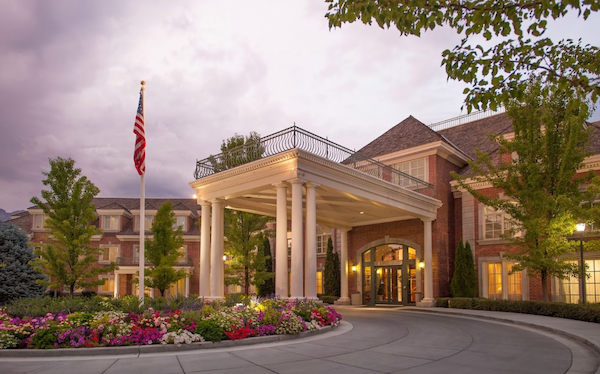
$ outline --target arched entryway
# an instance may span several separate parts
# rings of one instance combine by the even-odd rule
[[[362,269],[363,304],[372,306],[378,304],[407,305],[412,305],[416,304],[417,278],[417,251],[414,247],[404,244],[381,244],[362,252]]]

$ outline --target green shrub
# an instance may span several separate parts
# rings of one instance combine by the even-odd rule
[[[46,329],[42,329],[38,330],[32,337],[30,347],[38,349],[51,349],[55,348],[55,344],[58,342],[56,333],[60,330],[55,326],[51,326]]]
[[[199,334],[207,341],[215,342],[219,342],[227,337],[223,332],[223,331],[219,325],[216,320],[210,319],[206,319],[200,321],[195,327],[194,333]]]
[[[451,298],[447,298],[448,297],[444,298],[440,298],[436,299],[436,307],[440,307],[447,308],[449,307],[448,303]]]
[[[338,296],[320,295],[319,298],[323,303],[332,304],[339,298]]]
[[[453,277],[451,283],[451,292],[453,297],[475,297],[477,294],[477,275],[474,264],[472,252],[468,240],[464,246],[462,239],[459,243],[455,256],[454,268],[455,266]]]
[[[449,308],[464,309],[473,309],[473,299],[471,298],[453,298],[448,301]]]

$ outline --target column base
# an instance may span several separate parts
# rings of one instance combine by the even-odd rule
[[[340,297],[339,299],[334,302],[334,305],[349,305],[351,304],[350,299],[349,297]]]
[[[435,299],[431,298],[425,298],[421,301],[416,303],[416,306],[419,307],[435,307],[436,303]]]
[[[208,296],[204,297],[205,300],[212,301],[221,300],[225,300],[225,297],[223,296]]]
[[[291,296],[287,299],[293,300],[297,300],[295,299],[301,300],[305,299],[305,297],[301,295],[299,296]]]

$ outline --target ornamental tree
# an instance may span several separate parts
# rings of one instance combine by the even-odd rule
[[[265,230],[267,222],[271,221],[270,217],[239,211],[227,210],[225,216],[225,236],[227,240],[227,249],[225,252],[228,257],[226,272],[228,276],[224,279],[227,285],[239,285],[243,288],[245,296],[250,294],[250,286],[253,285],[259,288],[264,284],[266,280],[273,277],[273,273],[266,269],[266,258],[271,256],[266,254],[264,247],[265,241],[269,236],[270,232]]]
[[[186,272],[182,269],[177,270],[173,267],[176,265],[181,254],[180,250],[184,244],[183,234],[181,226],[174,228],[176,224],[176,220],[172,202],[166,201],[158,210],[154,221],[151,228],[153,239],[145,241],[145,257],[151,265],[148,270],[145,270],[145,286],[158,289],[163,297],[165,296],[165,291],[173,284],[187,276]]]
[[[519,0],[497,1],[489,0],[453,1],[447,0],[422,1],[326,0],[330,4],[327,16],[330,28],[359,20],[365,24],[375,23],[382,28],[396,27],[402,35],[420,36],[423,32],[442,26],[449,27],[464,38],[454,49],[447,49],[442,52],[442,63],[449,78],[467,83],[471,87],[465,89],[467,110],[490,108],[494,110],[509,99],[524,100],[528,78],[533,75],[539,77],[545,85],[543,90],[549,89],[549,85],[557,85],[560,89],[571,88],[582,96],[590,96],[593,103],[600,97],[600,51],[597,46],[584,45],[581,40],[563,39],[555,42],[544,34],[553,21],[564,17],[569,13],[576,13],[581,21],[586,21],[592,12],[598,12],[600,4],[599,0],[567,1],[541,1]]]
[[[263,254],[265,261],[265,271],[269,274],[273,274],[273,263],[271,253],[271,249],[269,237],[265,237],[262,242],[262,246]],[[275,284],[273,276],[269,276],[271,277],[266,278],[263,284],[257,287],[257,295],[260,297],[267,297],[275,293]]]
[[[338,254],[333,252],[333,245],[331,237],[328,240],[326,256],[324,268],[323,285],[323,291],[324,295],[331,296],[340,296],[341,282],[340,263],[339,259]]]
[[[453,297],[470,297],[472,298],[477,296],[477,275],[474,264],[473,254],[468,240],[465,247],[462,240],[460,240],[455,256],[454,268],[454,272],[450,287],[451,291]]]
[[[50,172],[44,172],[46,179],[42,182],[50,190],[42,190],[41,194],[43,201],[34,196],[30,201],[43,210],[45,217],[45,228],[49,233],[48,244],[35,250],[36,258],[32,263],[36,270],[47,275],[49,280],[39,280],[40,283],[55,289],[61,289],[66,285],[69,289],[69,295],[73,295],[75,289],[98,286],[104,284],[104,280],[97,280],[97,275],[109,272],[116,268],[114,263],[102,267],[96,266],[99,259],[100,248],[89,246],[92,236],[101,234],[102,230],[96,227],[93,223],[97,218],[92,200],[100,191],[94,184],[81,174],[81,170],[74,167],[75,161],[70,158],[66,159],[60,157],[48,160],[51,167]]]
[[[0,221],[0,304],[18,298],[26,298],[43,296],[46,287],[37,281],[45,281],[46,277],[41,273],[35,270],[29,262],[34,259],[33,248],[28,245],[28,240],[26,234],[17,227],[5,224]]]
[[[585,122],[590,113],[588,103],[579,94],[555,87],[550,93],[537,82],[533,82],[526,91],[524,100],[511,100],[507,107],[507,114],[513,120],[514,138],[510,140],[501,135],[490,135],[492,140],[498,142],[500,155],[505,155],[503,163],[486,154],[478,152],[476,161],[469,161],[475,175],[470,178],[453,173],[459,187],[465,189],[481,202],[512,217],[510,221],[511,228],[502,237],[517,247],[516,252],[503,256],[517,262],[512,271],[527,269],[529,276],[541,278],[544,300],[549,300],[548,281],[550,277],[564,278],[568,276],[577,276],[579,272],[578,266],[565,260],[564,255],[575,252],[579,245],[568,238],[573,234],[577,220],[589,214],[594,189],[600,182],[593,172],[582,175],[576,175],[588,153],[586,149],[591,129]],[[487,196],[471,186],[471,182],[487,182],[504,194]]]

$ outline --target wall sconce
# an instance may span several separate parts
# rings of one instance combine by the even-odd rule
[[[356,273],[357,269],[356,265],[352,265],[351,268],[352,272],[355,273]]]
[[[422,261],[418,263],[419,268],[422,269],[425,267],[425,263]]]
[[[227,255],[223,255],[223,261],[227,261]]]

